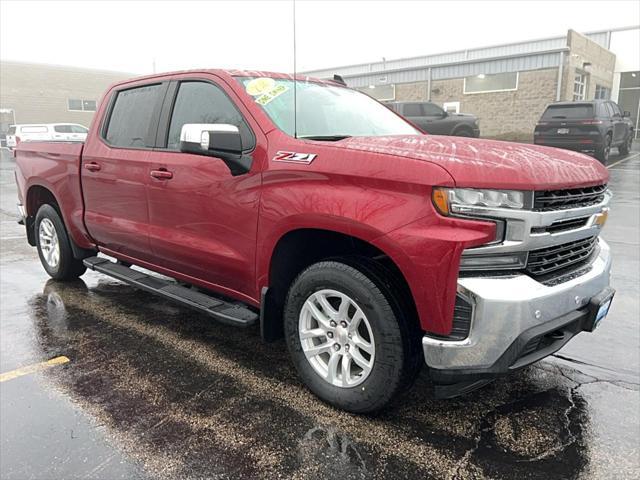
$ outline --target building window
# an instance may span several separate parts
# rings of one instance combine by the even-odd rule
[[[97,103],[95,100],[77,99],[68,99],[68,110],[73,111],[85,111],[94,112],[96,111]]]
[[[395,100],[395,85],[378,85],[376,86],[372,85],[368,87],[364,87],[356,88],[360,91],[370,96],[379,101],[391,101]]]
[[[585,95],[587,83],[587,74],[577,73],[575,76],[574,80],[573,101],[580,101],[585,100]]]
[[[595,99],[610,100],[611,89],[600,85],[596,85],[595,94],[594,100]]]
[[[489,74],[480,74],[464,78],[464,94],[497,92],[517,90],[518,82],[518,72],[507,72],[509,73]]]

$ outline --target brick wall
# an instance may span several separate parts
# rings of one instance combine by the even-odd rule
[[[77,123],[89,126],[95,112],[75,111],[68,111],[68,99],[79,99],[99,101],[106,88],[113,83],[135,76],[132,74],[47,65],[30,64],[17,62],[1,62],[0,67],[0,108],[14,109],[16,123]]]
[[[561,100],[573,101],[574,80],[576,73],[587,73],[589,77],[585,100],[593,100],[595,95],[596,84],[604,86],[611,89],[613,84],[613,75],[616,57],[613,53],[581,34],[569,29],[567,36],[567,45],[571,50],[565,57],[563,77],[563,84]],[[592,64],[585,69],[584,65],[585,61]]]
[[[475,114],[480,118],[481,137],[531,142],[535,125],[547,104],[554,101],[556,93],[557,69],[549,69],[519,72],[518,89],[514,91],[468,94],[463,93],[463,78],[432,81],[432,101],[441,106],[445,102],[460,102],[460,112]],[[422,101],[427,99],[427,90],[426,81],[417,83],[396,85],[396,101]]]

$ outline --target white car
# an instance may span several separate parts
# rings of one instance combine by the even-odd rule
[[[20,142],[39,141],[74,141],[85,142],[88,129],[80,124],[56,123],[57,124],[29,124],[11,125],[6,137],[6,145],[11,149],[15,148]]]

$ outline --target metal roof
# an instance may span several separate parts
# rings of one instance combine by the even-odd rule
[[[349,86],[358,87],[375,84],[407,83],[427,80],[431,68],[431,79],[455,78],[483,73],[499,73],[557,67],[560,61],[560,52],[567,51],[567,35],[534,40],[469,49],[437,54],[345,66],[303,72],[308,75],[320,78],[330,78],[336,73],[349,80]],[[605,48],[609,47],[611,32],[638,29],[640,25],[585,33],[584,35]]]

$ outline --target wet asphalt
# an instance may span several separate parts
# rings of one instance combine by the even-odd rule
[[[4,479],[141,478],[217,479],[242,478],[366,479],[371,478],[471,479],[639,478],[640,474],[640,303],[640,153],[634,152],[624,162],[612,155],[610,185],[615,195],[604,235],[614,253],[613,287],[618,291],[609,315],[595,334],[582,333],[553,357],[455,400],[434,400],[425,370],[412,390],[379,416],[356,416],[333,409],[316,399],[298,382],[283,343],[262,344],[258,330],[237,330],[90,271],[73,284],[50,281],[16,221],[13,162],[3,149],[0,167],[0,374],[64,355],[70,362],[0,383],[0,477]]]

